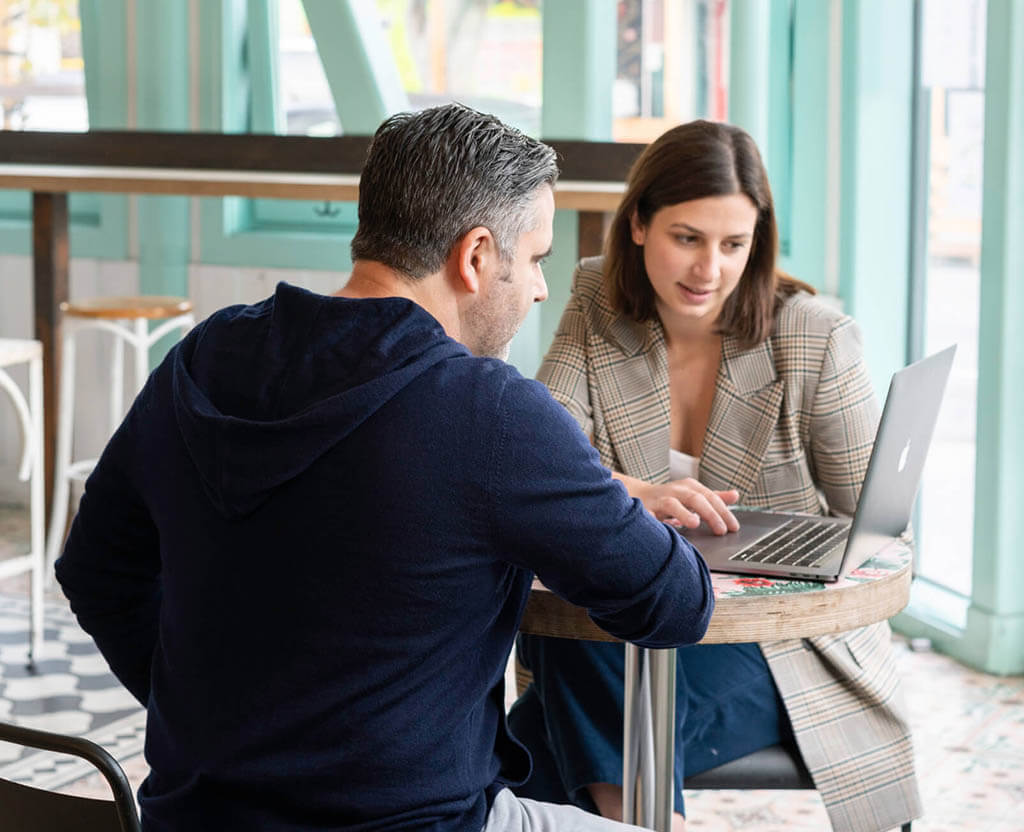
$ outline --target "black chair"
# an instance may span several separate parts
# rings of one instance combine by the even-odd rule
[[[84,738],[64,735],[0,723],[0,740],[25,746],[80,757],[95,766],[106,779],[112,791],[112,800],[67,795],[18,783],[0,778],[0,825],[5,832],[38,832],[42,830],[61,830],[65,832],[139,832],[140,824],[130,783],[117,761],[102,747]]]
[[[795,743],[788,743],[771,746],[719,766],[684,778],[684,788],[695,790],[741,790],[752,789],[779,790],[816,789],[813,780]],[[901,832],[911,832],[911,821],[900,826]]]

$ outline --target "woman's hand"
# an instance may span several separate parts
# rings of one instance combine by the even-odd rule
[[[708,488],[693,478],[687,478],[663,484],[654,484],[614,472],[613,476],[625,485],[630,496],[640,499],[646,509],[658,519],[678,527],[697,528],[703,520],[714,533],[719,535],[738,530],[739,523],[728,507],[738,501],[739,495],[736,490],[716,491]]]

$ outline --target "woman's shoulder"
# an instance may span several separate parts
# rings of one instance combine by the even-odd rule
[[[841,325],[852,323],[852,319],[840,309],[838,299],[829,298],[801,291],[785,298],[778,308],[773,335],[778,336],[792,337],[804,334],[810,336],[827,335]]]
[[[844,367],[863,360],[863,343],[861,330],[852,317],[844,313],[833,300],[801,292],[785,299],[778,311],[771,341],[777,370],[784,376],[793,372],[804,373],[807,367],[818,366],[831,356],[831,361]]]
[[[604,278],[604,256],[593,256],[580,259],[574,271],[572,289],[577,296],[597,302],[602,301],[607,305],[608,298]]]
[[[572,294],[580,310],[599,328],[603,328],[610,324],[617,316],[610,298],[604,276],[604,258],[600,256],[582,258],[575,268],[572,284]]]

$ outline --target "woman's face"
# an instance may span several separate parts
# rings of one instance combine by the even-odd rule
[[[728,195],[707,197],[664,207],[657,211],[645,227],[634,214],[631,224],[632,240],[642,247],[646,271],[655,293],[658,312],[664,325],[703,323],[710,329],[716,321],[726,300],[736,288],[749,258],[758,212],[753,201],[742,192]]]

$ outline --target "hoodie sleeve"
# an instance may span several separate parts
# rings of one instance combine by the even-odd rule
[[[646,647],[661,648],[694,643],[704,636],[713,608],[713,594],[707,567],[693,547],[669,527],[655,520],[600,463],[598,455],[567,411],[553,400],[543,385],[517,377],[509,381],[502,396],[491,466],[491,510],[498,546],[508,560],[534,572],[550,590],[574,604],[585,607],[596,624],[613,635]]]
[[[140,440],[136,431],[138,399],[125,421],[111,439],[89,479],[62,555],[56,562],[56,575],[82,628],[91,635],[116,676],[143,705],[147,703],[150,686],[150,668],[156,641],[161,596],[159,581],[160,566],[159,543],[156,527],[129,475],[133,449]]]

